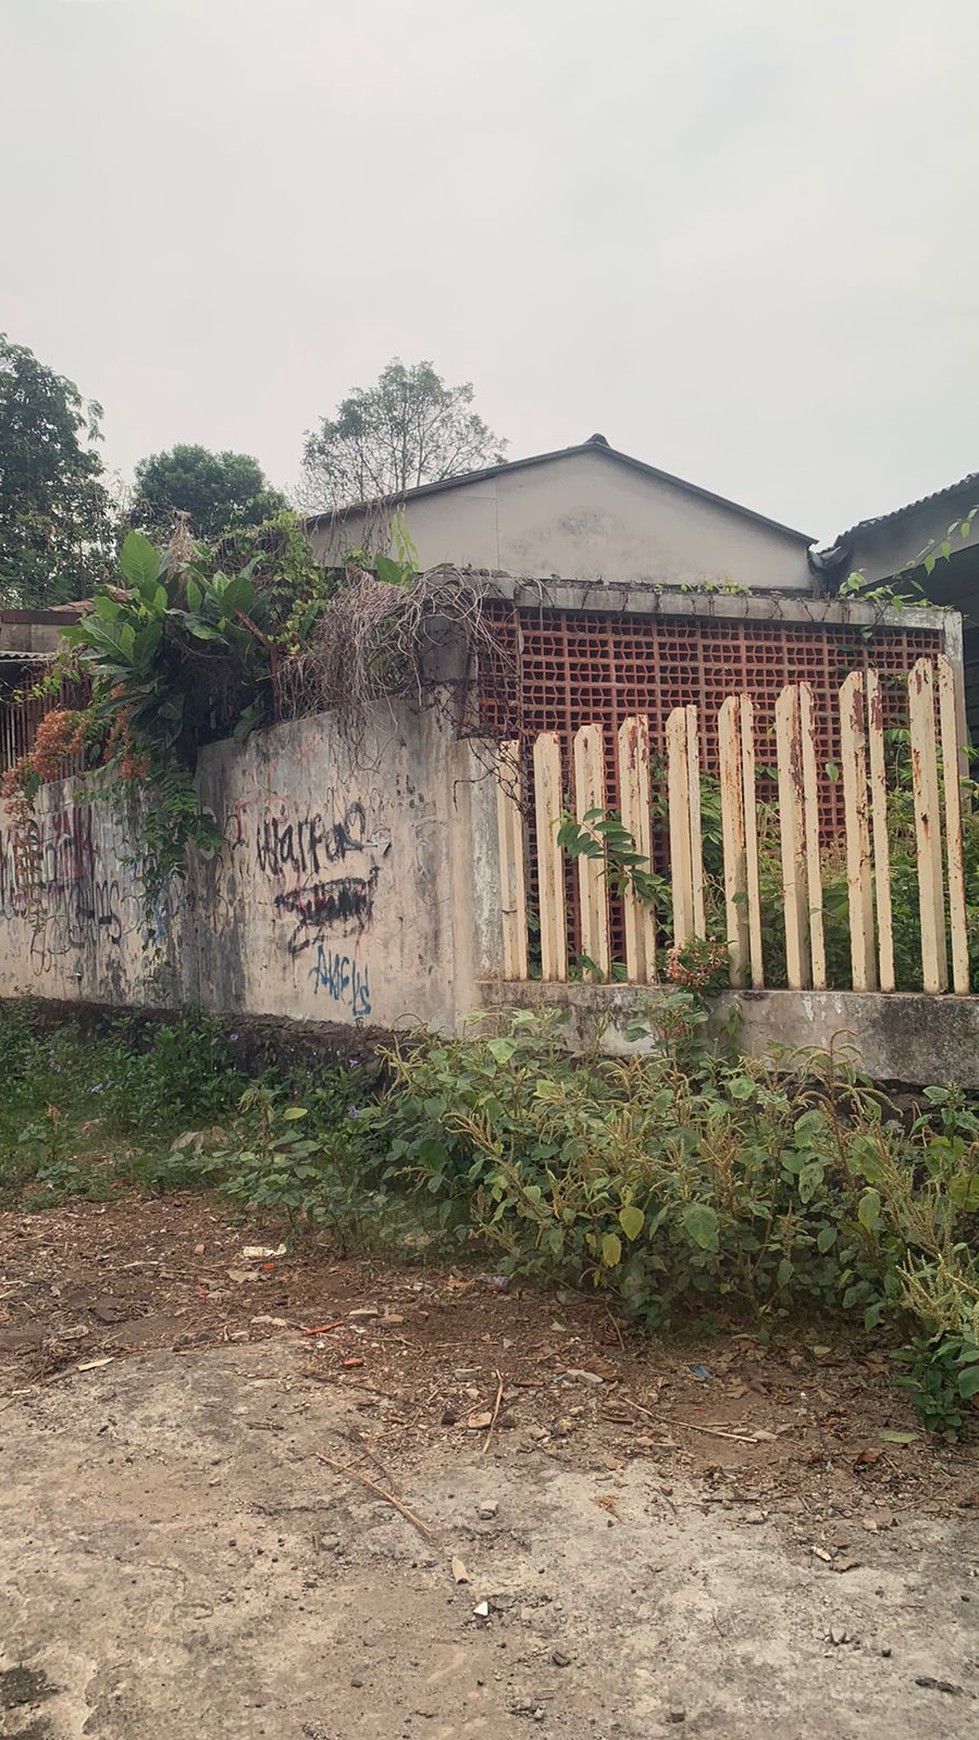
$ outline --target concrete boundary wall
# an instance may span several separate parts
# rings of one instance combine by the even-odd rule
[[[172,1006],[195,1001],[206,1009],[392,1028],[412,1021],[450,1027],[475,1001],[477,980],[500,971],[496,793],[490,760],[474,743],[453,741],[437,710],[380,709],[352,746],[329,714],[257,731],[244,748],[228,741],[208,747],[199,758],[198,789],[224,831],[222,852],[193,862],[187,879],[156,904],[146,931],[127,832],[90,780],[64,781],[42,789],[27,843],[0,806],[0,993],[121,1006]]]
[[[774,1044],[786,1049],[829,1048],[876,1080],[919,1086],[936,1085],[979,1089],[979,997],[770,990],[720,993],[712,1002],[707,1034],[718,1037],[734,1016],[736,1043],[745,1055],[763,1056]],[[483,983],[483,1007],[500,1012],[533,1009],[558,1009],[566,1015],[569,1043],[580,1048],[598,1042],[604,1051],[618,1056],[646,1048],[625,1038],[631,1023],[646,1010],[655,1019],[655,1005],[664,992],[658,987],[531,982]]]

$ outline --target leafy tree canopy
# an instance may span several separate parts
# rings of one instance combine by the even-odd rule
[[[0,334],[0,604],[10,608],[41,607],[87,596],[108,571],[111,547],[109,500],[102,482],[103,466],[94,444],[100,438],[101,406],[83,400],[76,386],[40,362],[31,351]]]
[[[188,514],[193,535],[207,540],[216,538],[226,531],[260,523],[277,515],[286,505],[284,497],[269,484],[257,461],[250,456],[229,452],[214,453],[199,445],[177,444],[172,450],[142,459],[135,468],[135,500],[130,516],[131,522],[152,532],[168,534],[178,510]]]
[[[463,474],[502,461],[505,444],[471,408],[474,394],[471,382],[449,388],[427,360],[408,366],[396,357],[387,365],[373,388],[352,388],[332,418],[323,418],[318,429],[306,434],[303,463],[303,497],[309,508],[328,509],[400,494],[413,487]]]

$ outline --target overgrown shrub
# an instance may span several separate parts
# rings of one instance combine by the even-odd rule
[[[497,1253],[503,1269],[549,1281],[586,1282],[615,1291],[640,1321],[656,1325],[682,1309],[775,1312],[812,1306],[858,1316],[867,1331],[886,1324],[919,1337],[910,1381],[920,1402],[933,1364],[945,1373],[925,1417],[957,1430],[963,1404],[979,1391],[979,1264],[979,1122],[965,1105],[933,1089],[926,1109],[909,1130],[887,1098],[831,1054],[807,1054],[794,1065],[718,1055],[696,1042],[699,1005],[688,993],[673,992],[658,1006],[659,1039],[651,1053],[618,1058],[565,1051],[556,1019],[521,1013],[503,1035],[431,1040],[392,1055],[395,1086],[371,1117],[372,1134],[413,1190],[432,1196],[439,1225]]]
[[[139,1130],[149,1122],[169,1128],[190,1118],[213,1119],[234,1106],[248,1082],[235,1063],[233,1038],[225,1021],[191,1010],[173,1021],[150,1027],[123,1017],[107,1040],[98,1045],[92,1061],[98,1068],[97,1092],[101,1095],[107,1112],[121,1130]]]

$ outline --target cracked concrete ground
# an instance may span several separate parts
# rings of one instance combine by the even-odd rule
[[[351,1447],[362,1418],[349,1394],[297,1383],[300,1357],[280,1341],[186,1354],[160,1352],[73,1375],[10,1400],[0,1418],[0,1512],[3,1552],[0,1646],[0,1734],[34,1740],[351,1740],[460,1740],[465,1735],[517,1740],[537,1730],[558,1740],[633,1740],[663,1731],[744,1740],[769,1732],[818,1740],[951,1740],[979,1732],[979,1531],[973,1510],[944,1518],[904,1511],[899,1528],[869,1534],[856,1519],[838,1525],[846,1555],[834,1565],[814,1553],[804,1518],[706,1506],[696,1481],[666,1480],[654,1462],[583,1455],[574,1464],[516,1450],[502,1433],[485,1456],[468,1442],[454,1457],[418,1444],[381,1468]],[[427,1539],[384,1499],[319,1460],[319,1453],[356,1467],[406,1505],[431,1531]]]

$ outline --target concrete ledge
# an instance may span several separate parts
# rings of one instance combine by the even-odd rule
[[[713,999],[708,1032],[717,1035],[735,1014],[737,1043],[745,1055],[762,1055],[773,1046],[795,1049],[831,1047],[875,1080],[916,1086],[937,1085],[979,1088],[979,997],[771,990],[755,992],[724,992]],[[658,987],[529,982],[485,982],[480,986],[484,1007],[504,1010],[558,1008],[567,1013],[569,1043],[579,1048],[597,1041],[606,1052],[620,1054],[644,1049],[624,1037],[631,1021],[647,1007],[654,1016],[656,1000],[664,994]]]
[[[952,635],[959,619],[954,608],[934,606],[881,607],[854,599],[816,597],[810,590],[740,592],[728,593],[693,587],[686,591],[673,587],[618,581],[537,580],[480,571],[462,571],[462,577],[489,598],[497,598],[525,608],[622,614],[764,622],[779,620],[789,623],[892,629],[929,629]]]

